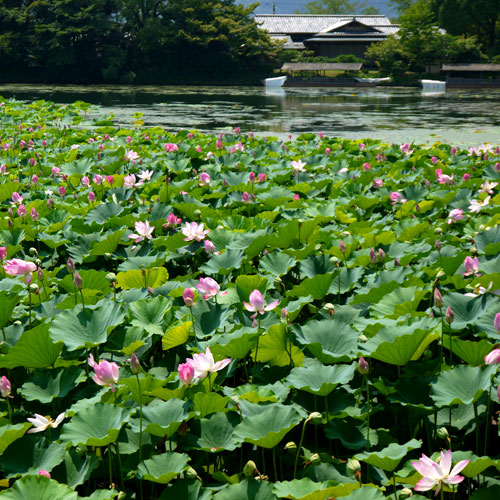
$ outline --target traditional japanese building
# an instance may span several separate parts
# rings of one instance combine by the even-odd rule
[[[271,38],[284,41],[284,49],[304,50],[305,49],[314,51],[315,55],[333,58],[345,54],[353,54],[358,57],[363,57],[367,48],[373,43],[385,40],[389,35],[397,32],[399,26],[391,24],[390,20],[385,16],[379,15],[362,15],[358,16],[338,15],[305,15],[301,14],[287,15],[264,14],[255,16],[255,20],[261,28],[269,32]]]

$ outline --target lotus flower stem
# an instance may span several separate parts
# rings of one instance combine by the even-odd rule
[[[138,386],[139,400],[139,419],[140,417],[139,426],[139,462],[142,462],[142,434],[143,422],[142,401],[142,395],[141,386],[139,378],[139,374],[136,374],[137,382]],[[142,490],[142,480],[141,482],[141,492]]]
[[[480,454],[479,449],[479,421],[477,409],[477,404],[475,401],[473,404],[474,414],[475,424],[476,430],[475,428],[476,444],[476,454],[478,455]]]
[[[111,453],[111,448],[109,444],[107,448],[108,454],[108,460],[109,474],[110,486],[111,490],[114,486],[113,483],[112,462]]]
[[[484,456],[487,456],[488,441],[489,437],[490,419],[491,394],[491,392],[493,384],[493,380],[490,380],[490,384],[488,392],[488,400],[487,404],[486,423],[485,436],[484,447]]]
[[[82,303],[82,307],[83,311],[85,311],[85,307],[83,293],[81,289],[80,290],[80,294]]]
[[[303,426],[300,440],[299,445],[297,448],[297,451],[295,460],[293,477],[295,480],[297,471],[299,458],[304,438],[306,425],[309,420],[310,419],[305,419]]]
[[[32,316],[31,312],[32,306],[31,291],[29,283],[27,286],[29,299],[29,326],[31,330],[32,324]]]
[[[118,462],[118,472],[121,490],[123,491],[124,489],[123,479],[121,469],[122,469],[121,464],[121,460],[118,441],[117,440],[114,444],[116,451]]]
[[[276,445],[272,450],[273,468],[275,480],[276,482],[278,481],[278,477],[276,461],[276,453],[275,455],[276,449]]]
[[[367,375],[364,375],[365,380],[366,384],[367,400],[367,411],[368,409],[367,418],[367,435],[366,439],[367,443],[367,451],[371,450],[370,449],[370,442],[369,438],[370,432],[370,399],[369,384]]]

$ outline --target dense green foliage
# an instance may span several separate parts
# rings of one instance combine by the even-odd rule
[[[370,6],[366,0],[314,0],[304,5],[305,12],[309,14],[329,14],[333,15],[352,14],[365,14],[369,15],[380,14],[379,10],[375,6]]]
[[[0,99],[0,402],[0,500],[252,500],[401,499],[425,486],[414,464],[423,452],[436,461],[440,451],[451,450],[424,475],[437,478],[427,489],[443,488],[446,500],[498,498],[500,461],[497,417],[500,356],[500,211],[500,149],[487,145],[461,150],[439,142],[431,146],[385,144],[368,139],[363,142],[308,133],[292,141],[256,137],[236,129],[216,136],[184,131],[174,134],[158,128],[117,129],[108,118],[84,123],[89,105],[79,102],[64,107],[41,101],[27,104]],[[461,464],[458,478],[449,477],[451,462]]]
[[[268,64],[276,49],[266,34],[256,26],[252,15],[254,6],[246,7],[235,4],[234,0],[39,0],[0,0],[0,78],[5,81],[77,82],[85,83],[100,82],[156,83],[171,82],[247,81],[257,82],[268,69]]]

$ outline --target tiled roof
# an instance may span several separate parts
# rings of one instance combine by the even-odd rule
[[[500,72],[500,64],[491,64],[469,63],[452,63],[448,64],[443,64],[442,70],[447,71],[477,71],[496,72]]]
[[[305,15],[301,14],[289,15],[277,15],[269,14],[267,15],[257,15],[253,18],[260,25],[262,29],[274,34],[283,33],[295,33],[314,34],[334,26],[340,23],[350,22],[354,19],[369,26],[377,26],[378,30],[382,26],[390,27],[392,22],[385,16],[368,16],[362,15],[358,16],[346,15]]]
[[[362,67],[362,63],[292,63],[288,62],[283,64],[280,71],[360,71]]]

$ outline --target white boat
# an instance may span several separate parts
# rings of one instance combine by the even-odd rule
[[[380,83],[389,82],[391,81],[391,77],[377,78],[366,78],[354,77],[355,80],[362,83],[373,83],[377,84]]]
[[[264,80],[266,88],[267,87],[282,87],[286,81],[287,80],[287,76],[282,76],[280,77],[268,78]]]

